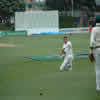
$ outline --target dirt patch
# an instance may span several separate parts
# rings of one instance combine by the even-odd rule
[[[0,47],[8,47],[12,48],[19,47],[23,47],[23,45],[10,44],[4,43],[0,43]]]

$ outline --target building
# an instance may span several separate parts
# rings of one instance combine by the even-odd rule
[[[96,16],[98,16],[99,15],[100,17],[100,0],[96,0]]]
[[[26,11],[33,10],[31,11],[38,10],[42,10],[45,6],[45,4],[46,0],[24,0],[24,1],[26,5],[25,7]]]

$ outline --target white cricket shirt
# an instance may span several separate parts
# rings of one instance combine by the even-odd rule
[[[90,47],[93,47],[100,46],[100,27],[94,27],[91,34],[90,41]]]
[[[72,52],[72,44],[69,40],[67,43],[64,43],[63,48],[66,56],[69,55],[73,55]]]

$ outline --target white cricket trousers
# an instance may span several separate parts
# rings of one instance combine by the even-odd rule
[[[95,88],[100,89],[100,48],[97,48],[95,52],[95,59],[96,61],[95,66],[96,78],[96,85],[97,87]]]
[[[72,62],[73,56],[72,55],[68,55],[64,57],[64,60],[60,67],[60,71],[68,70],[68,68],[71,68],[72,70]]]

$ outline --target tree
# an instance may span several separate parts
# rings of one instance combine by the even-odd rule
[[[14,16],[14,14],[16,11],[24,11],[25,10],[25,4],[24,4],[24,0],[21,0],[21,3],[20,0],[0,0],[0,16],[3,16],[2,18],[5,19],[5,17],[7,17],[9,20],[11,16]],[[1,13],[1,12],[5,12],[5,13]],[[6,16],[4,17],[4,16]]]
[[[63,10],[64,8],[64,6],[65,0],[46,0],[46,5],[50,8],[51,8],[55,10]]]

